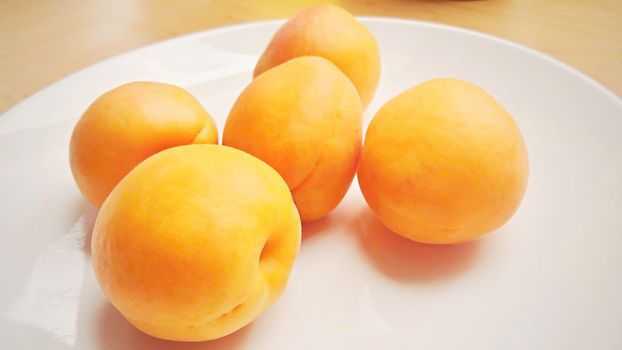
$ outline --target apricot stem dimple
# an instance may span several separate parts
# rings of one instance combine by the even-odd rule
[[[217,317],[212,321],[214,321],[222,318],[226,316],[234,313],[242,308],[246,301],[243,301],[236,305],[228,311]]]
[[[270,252],[268,241],[267,239],[263,246],[260,254],[259,261],[260,264],[264,262],[269,258]]]
[[[213,129],[213,125],[212,125],[207,121],[206,121],[203,126],[197,133],[194,138],[190,141],[190,144],[199,144],[210,143],[209,136],[210,131]]]

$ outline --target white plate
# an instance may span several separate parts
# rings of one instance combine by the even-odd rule
[[[428,78],[449,76],[465,79],[484,87],[512,113],[522,130],[530,157],[531,173],[526,196],[516,216],[498,232],[476,242],[459,246],[429,246],[413,243],[388,232],[370,214],[355,183],[339,208],[327,219],[306,226],[302,248],[286,290],[278,302],[254,323],[229,337],[209,343],[174,343],[155,339],[138,332],[109,305],[94,279],[90,263],[88,239],[96,211],[81,198],[71,176],[68,163],[68,143],[73,124],[88,104],[102,92],[131,80],[153,80],[179,84],[195,94],[216,118],[220,129],[236,96],[250,80],[252,67],[280,21],[237,26],[199,33],[143,48],[100,63],[66,78],[28,99],[0,117],[0,349],[342,349],[346,348],[367,349],[622,349],[622,100],[582,74],[537,52],[482,34],[435,24],[369,17],[363,20],[380,43],[383,65],[381,84],[366,116],[366,123],[383,102],[405,89]]]

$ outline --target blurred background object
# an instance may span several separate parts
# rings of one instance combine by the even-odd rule
[[[546,53],[588,74],[618,95],[622,97],[622,22],[618,19],[622,11],[622,0],[587,1],[583,0],[499,0],[461,1],[439,0],[356,0],[330,1],[284,0],[249,1],[245,0],[132,0],[87,1],[69,0],[2,0],[0,7],[0,113],[49,84],[71,73],[104,59],[138,47],[180,35],[222,26],[254,21],[288,17],[303,8],[316,3],[332,3],[343,7],[357,16],[389,16],[430,21],[463,27],[502,37]]]

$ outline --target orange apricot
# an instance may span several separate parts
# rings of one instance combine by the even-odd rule
[[[96,220],[92,240],[92,261],[98,282],[110,301],[130,323],[147,334],[169,340],[200,341],[218,338],[233,332],[254,320],[277,299],[284,288],[300,244],[301,223],[288,188],[277,172],[263,162],[243,152],[224,146],[202,144],[174,147],[151,156],[136,167],[118,184],[105,201]]]
[[[482,236],[503,225],[513,215],[520,203],[528,180],[528,161],[525,146],[519,129],[507,111],[482,89],[470,83],[454,79],[437,79],[422,83],[404,92],[387,102],[375,115],[367,131],[358,172],[358,181],[367,203],[379,219],[395,233],[416,241],[440,244],[465,242]]]
[[[195,143],[218,143],[217,127],[211,117],[194,97],[183,89],[173,85],[151,82],[135,82],[123,85],[105,93],[93,102],[84,113],[74,128],[70,144],[70,165],[75,180],[82,194],[95,206],[99,207],[118,182],[131,170],[146,158],[162,150],[176,146]]]
[[[334,63],[353,83],[360,95],[363,106],[367,106],[371,100],[378,84],[380,73],[380,56],[378,46],[372,34],[348,12],[341,8],[333,5],[324,4],[305,9],[288,20],[276,33],[260,58],[254,70],[255,77],[271,68],[296,57],[311,55],[324,57]]]
[[[331,62],[321,57],[304,56],[291,60],[264,73],[252,81],[237,99],[228,117],[223,136],[223,144],[243,150],[263,160],[278,171],[291,189],[295,203],[303,221],[318,219],[327,214],[338,205],[350,185],[355,173],[361,145],[361,121],[362,107],[356,90],[347,77]]]

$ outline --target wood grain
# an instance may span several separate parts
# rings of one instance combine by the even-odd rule
[[[231,24],[290,16],[301,8],[319,2],[304,0],[277,1],[227,0],[136,0],[132,1],[120,0],[2,0],[0,7],[0,113],[49,84],[71,73],[111,56],[161,40],[188,33]],[[622,97],[622,21],[618,19],[622,13],[622,0],[564,0],[500,0],[478,1],[407,0],[363,1],[323,1],[337,4],[357,15],[387,16],[419,19],[456,25],[500,36],[544,52],[573,66],[593,77],[618,95]]]

